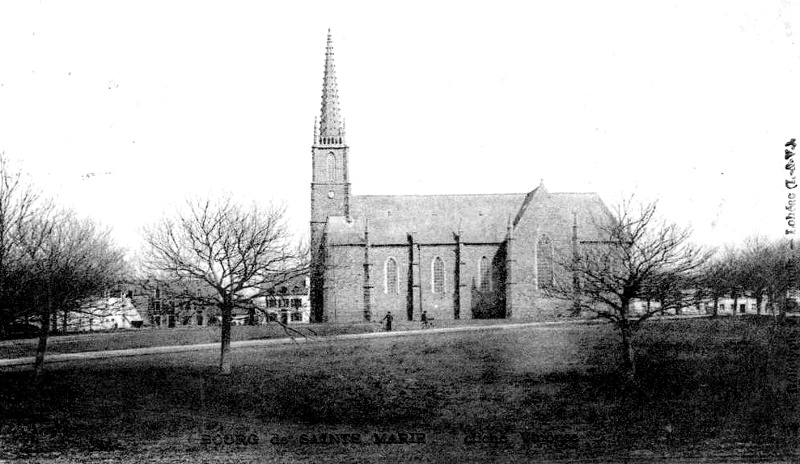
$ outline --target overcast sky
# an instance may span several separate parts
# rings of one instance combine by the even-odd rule
[[[189,194],[229,191],[243,199],[286,202],[292,227],[307,235],[313,118],[319,115],[327,28],[333,35],[341,112],[346,122],[354,194],[489,193],[528,192],[543,180],[550,191],[597,191],[611,206],[627,193],[659,199],[664,215],[694,228],[698,242],[733,243],[755,233],[780,237],[784,228],[783,143],[800,135],[800,7],[787,1],[714,2],[392,2],[258,2],[11,1],[0,3],[0,149],[59,201],[112,226],[120,242],[135,249],[140,227],[155,220]]]

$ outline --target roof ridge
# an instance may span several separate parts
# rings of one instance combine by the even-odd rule
[[[524,199],[522,204],[517,212],[511,226],[516,226],[521,219],[523,215],[527,209],[533,198],[538,192],[540,187],[544,188],[540,182],[540,186],[527,193]]]

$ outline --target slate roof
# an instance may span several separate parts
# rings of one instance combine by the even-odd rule
[[[142,317],[131,300],[130,298],[115,298],[102,298],[89,301],[82,305],[79,312],[91,314],[97,317],[116,316],[121,316],[129,321],[141,321]]]
[[[352,220],[348,222],[344,217],[329,217],[327,231],[329,240],[339,244],[363,244],[365,224],[368,219],[371,244],[408,244],[407,234],[413,232],[418,243],[455,243],[454,235],[460,228],[462,242],[501,243],[505,237],[509,218],[513,219],[526,194],[491,194],[487,195],[398,195],[376,196],[354,196],[351,201]]]
[[[364,229],[369,219],[370,242],[374,245],[408,244],[408,233],[414,232],[415,241],[422,243],[455,243],[454,235],[460,228],[462,241],[466,243],[500,243],[505,241],[509,219],[516,224],[537,194],[538,188],[528,193],[493,194],[481,195],[376,195],[354,196],[351,201],[351,221],[344,217],[329,217],[327,226],[328,242],[348,245],[364,243]],[[550,203],[556,211],[548,216],[561,227],[572,227],[572,213],[577,211],[579,224],[591,224],[594,218],[601,218],[609,213],[597,193],[549,193]],[[584,229],[582,235],[589,231]]]
[[[422,243],[455,243],[454,234],[461,229],[461,240],[465,242],[479,242],[498,243],[503,241],[506,236],[508,221],[513,218],[522,204],[525,194],[468,194],[464,195],[398,195],[376,196],[354,196],[351,205],[351,211],[354,218],[369,219],[370,242],[377,244],[407,243],[407,233],[415,232],[415,241]]]
[[[275,293],[295,295],[304,294],[308,294],[309,290],[308,286],[306,284],[306,274],[290,277],[287,281],[266,287],[267,291],[273,290]]]
[[[572,213],[576,213],[578,226],[578,235],[580,240],[600,240],[608,238],[595,228],[595,224],[607,224],[613,215],[597,193],[549,193],[553,207],[558,213],[549,216],[549,227],[563,230],[567,227],[571,234],[574,219]],[[524,214],[525,210],[520,212]]]
[[[466,243],[501,243],[506,239],[508,221],[512,220],[516,224],[537,196],[538,188],[529,193],[499,194],[431,195],[382,195],[354,196],[351,201],[351,221],[344,217],[329,217],[326,230],[329,242],[336,244],[364,244],[364,232],[367,219],[369,223],[370,241],[373,245],[388,244],[408,244],[407,234],[413,232],[418,243],[455,243],[454,235],[460,228],[462,241]],[[594,218],[603,218],[609,211],[596,193],[548,193],[551,207],[556,210],[547,215],[556,227],[571,227],[573,219],[572,213],[577,211],[579,224],[591,224]],[[589,231],[583,228],[581,235],[586,235]]]

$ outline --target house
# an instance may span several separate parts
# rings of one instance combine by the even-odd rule
[[[285,324],[302,324],[310,322],[310,305],[309,296],[310,280],[308,276],[304,275],[295,277],[285,282],[267,287],[266,291],[267,293],[263,300],[263,307],[271,319],[279,321]]]
[[[70,312],[67,317],[67,331],[81,331],[104,330],[137,328],[142,326],[143,320],[139,312],[129,297],[104,297],[91,300],[82,305],[77,311]]]
[[[206,284],[198,280],[186,280],[174,281],[152,278],[149,278],[121,284],[110,290],[107,295],[117,295],[129,298],[140,311],[144,321],[144,325],[149,326],[169,328],[188,325],[206,325],[215,323],[218,319],[218,309],[213,305],[209,304],[206,298],[214,292]]]

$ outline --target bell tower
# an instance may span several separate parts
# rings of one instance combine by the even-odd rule
[[[329,29],[326,49],[321,111],[319,121],[315,120],[312,150],[311,215],[310,227],[311,237],[311,305],[312,320],[321,322],[322,316],[324,277],[324,253],[322,237],[328,217],[335,216],[350,217],[350,187],[348,169],[348,148],[345,142],[345,126],[339,112],[338,95],[335,72],[334,57],[331,34]]]

